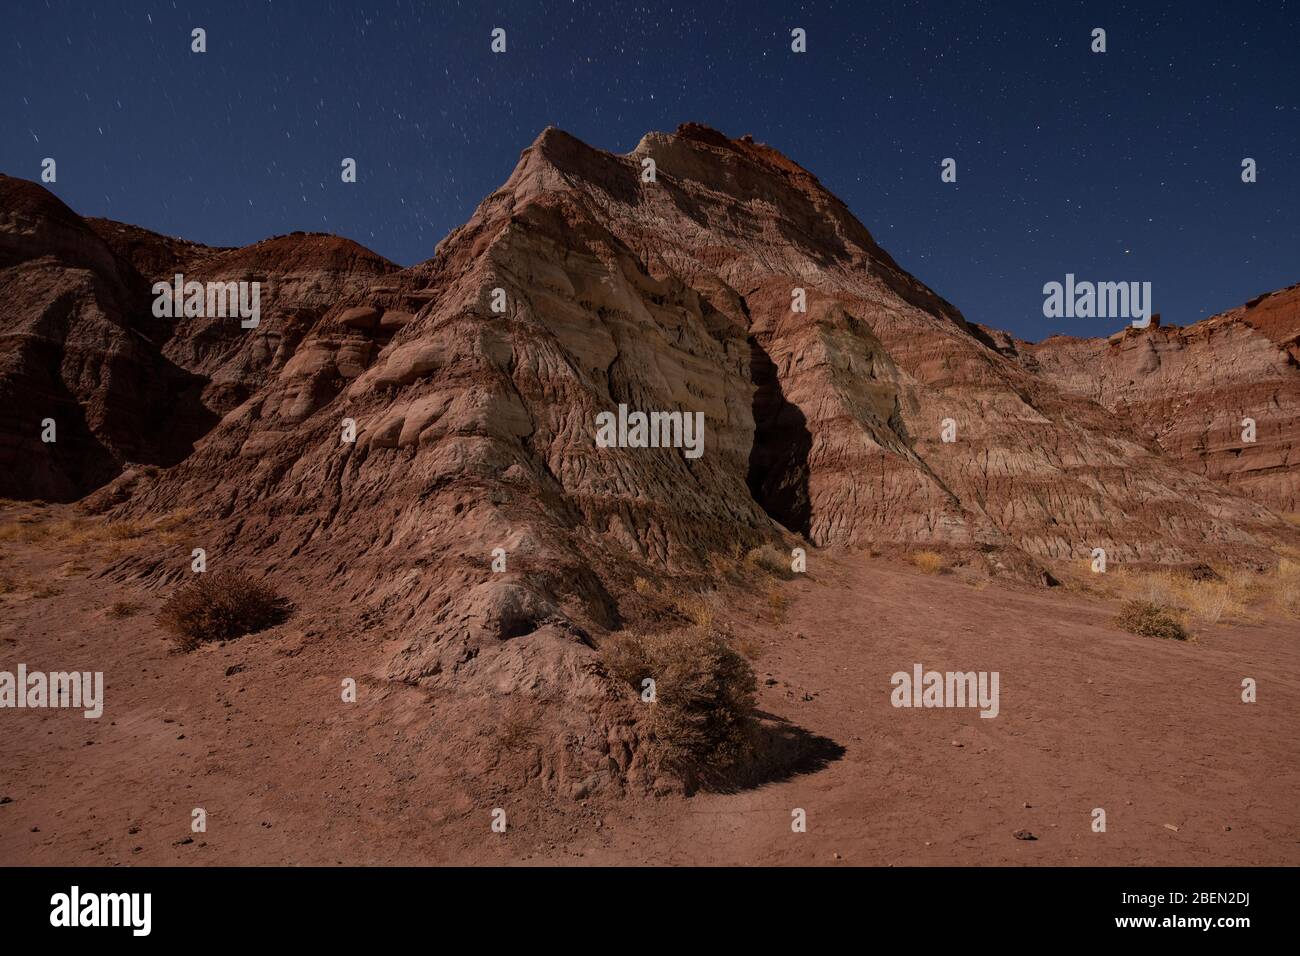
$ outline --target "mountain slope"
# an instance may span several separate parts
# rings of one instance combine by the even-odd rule
[[[751,549],[809,547],[898,551],[936,547],[970,570],[1050,583],[1052,567],[1104,547],[1113,562],[1265,564],[1294,532],[1265,504],[1198,473],[1084,387],[1091,353],[1069,360],[969,324],[955,308],[902,269],[814,176],[768,147],[689,124],[673,134],[649,133],[629,155],[611,155],[549,128],[522,154],[513,175],[422,264],[403,270],[341,238],[295,234],[236,250],[213,250],[98,220],[87,226],[61,204],[23,213],[44,191],[25,183],[5,227],[3,286],[51,311],[57,298],[26,277],[81,284],[107,306],[77,308],[112,333],[107,352],[82,349],[76,336],[37,336],[35,318],[9,332],[21,343],[46,340],[51,359],[33,359],[26,343],[0,376],[10,395],[54,359],[100,369],[136,356],[125,381],[169,381],[151,369],[173,369],[185,387],[153,399],[83,388],[67,407],[125,409],[142,435],[170,434],[171,456],[124,444],[60,487],[68,496],[107,482],[84,506],[124,517],[188,514],[188,540],[124,556],[109,573],[165,583],[187,576],[192,547],[204,547],[211,567],[244,567],[314,596],[310,614],[339,615],[385,642],[375,675],[455,702],[458,723],[493,727],[525,707],[553,745],[528,775],[563,790],[619,781],[655,785],[634,703],[606,679],[592,649],[612,630],[681,624],[690,604],[744,594],[735,566]],[[266,282],[262,324],[246,331],[233,319],[153,321],[141,289],[177,270],[189,279]],[[608,446],[598,440],[600,416],[619,410],[703,417],[703,448]],[[148,417],[161,401],[189,423],[214,422],[193,441]],[[35,412],[28,408],[3,431],[13,442]],[[90,435],[118,436],[95,420]]]
[[[331,236],[294,235],[268,240],[245,249],[216,249],[104,220],[83,220],[40,185],[0,175],[0,341],[0,496],[77,499],[115,477],[127,463],[169,466],[189,455],[195,442],[227,412],[263,384],[267,370],[290,353],[324,309],[341,295],[358,294],[370,280],[397,267],[351,242]],[[226,320],[155,318],[152,283],[171,280],[177,272],[198,283],[260,278],[266,289],[259,326],[248,330]],[[43,421],[55,421],[54,442],[42,441]]]

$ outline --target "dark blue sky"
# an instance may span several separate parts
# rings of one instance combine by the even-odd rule
[[[549,123],[614,152],[629,151],[644,132],[694,120],[774,145],[812,171],[847,204],[900,263],[976,320],[1036,339],[1050,333],[1108,334],[1121,320],[1042,318],[1042,283],[1055,279],[1150,280],[1164,321],[1186,324],[1300,278],[1300,5],[1294,2],[976,3],[950,2],[514,2],[68,2],[9,2],[0,44],[0,171],[37,180],[46,155],[58,161],[56,193],[82,215],[101,215],[211,244],[238,245],[300,228],[344,234],[405,265],[419,261],[511,172],[520,151]],[[344,155],[359,162],[359,183],[345,186],[338,175]],[[958,184],[941,184],[938,164],[949,155],[958,160]],[[190,29],[207,29],[208,53],[190,53]],[[807,29],[808,53],[790,52],[790,28]],[[1089,52],[1092,27],[1107,29],[1108,53]],[[507,54],[489,52],[491,29],[508,30]],[[1241,159],[1257,159],[1259,182],[1241,183]]]

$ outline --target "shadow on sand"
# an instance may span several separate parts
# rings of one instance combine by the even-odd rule
[[[698,769],[688,789],[719,793],[734,793],[788,780],[798,776],[817,772],[845,756],[845,748],[829,738],[812,733],[779,716],[760,711],[755,714],[756,720],[752,756],[745,762],[724,770]]]

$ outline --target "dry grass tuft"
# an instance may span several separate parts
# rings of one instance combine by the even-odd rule
[[[164,544],[172,544],[184,539],[180,529],[190,518],[188,511],[176,511],[151,522],[132,519],[109,520],[95,517],[77,516],[50,520],[44,515],[20,515],[16,520],[0,526],[0,541],[25,544],[47,543],[70,548],[104,547],[117,554],[144,538]]]
[[[46,532],[42,526],[30,521],[25,521],[21,518],[0,526],[0,542],[28,544],[37,542],[45,536]]]
[[[1300,562],[1283,556],[1269,578],[1271,600],[1275,607],[1290,615],[1300,617]]]
[[[937,574],[943,571],[946,567],[945,559],[938,553],[926,550],[912,553],[910,557],[911,562],[922,571],[928,574]]]
[[[1175,609],[1198,623],[1211,626],[1230,620],[1243,620],[1247,615],[1248,607],[1268,584],[1267,577],[1229,568],[1219,568],[1214,578],[1197,578],[1181,571],[1166,570],[1154,571],[1131,571],[1120,569],[1111,578],[1116,590],[1125,598]]]
[[[105,612],[108,617],[114,619],[123,619],[132,616],[142,609],[141,605],[135,602],[127,601],[116,601]]]
[[[795,575],[790,566],[790,560],[785,553],[774,545],[766,545],[750,549],[744,556],[744,563],[755,572],[762,572],[786,580],[791,578]]]
[[[1092,574],[1087,560],[1066,568],[1065,582],[1069,590],[1122,600],[1143,602],[1171,609],[1188,622],[1203,626],[1259,620],[1260,615],[1278,612],[1300,616],[1300,552],[1294,557],[1287,556],[1285,547],[1274,549],[1282,553],[1273,569],[1263,572],[1218,564],[1214,568],[1137,570],[1122,566],[1104,574]]]
[[[774,623],[780,624],[784,619],[785,614],[789,601],[777,581],[770,581],[766,590],[765,598],[768,609],[772,616]]]
[[[712,626],[714,619],[714,609],[712,605],[703,595],[691,594],[679,598],[674,602],[676,610],[697,628],[707,629]]]

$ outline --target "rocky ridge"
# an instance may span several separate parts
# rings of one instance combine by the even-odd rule
[[[550,128],[522,153],[514,174],[421,264],[404,270],[339,237],[294,234],[240,249],[212,249],[100,220],[84,221],[35,184],[0,180],[0,290],[20,307],[6,318],[0,432],[10,496],[78,497],[121,518],[182,511],[192,518],[196,541],[123,559],[112,573],[163,583],[187,574],[190,549],[289,581],[385,634],[390,650],[374,676],[457,699],[459,713],[491,722],[507,699],[531,701],[556,743],[531,774],[553,786],[588,788],[606,780],[650,782],[631,705],[603,676],[592,652],[602,634],[668,614],[634,585],[640,577],[665,590],[708,590],[727,558],[761,546],[891,550],[939,548],[972,570],[1049,583],[1053,566],[1105,547],[1113,562],[1263,564],[1293,531],[1273,510],[1286,505],[1296,377],[1285,302],[1177,341],[1186,384],[1213,371],[1208,343],[1228,341],[1241,361],[1225,387],[1239,395],[1229,417],[1271,400],[1263,421],[1281,478],[1235,477],[1225,466],[1188,467],[1196,444],[1145,429],[1121,403],[1166,401],[1159,376],[1135,393],[1107,368],[1143,362],[1173,330],[1034,346],[971,324],[882,250],[861,223],[805,169],[763,145],[693,125],[648,135],[627,155],[608,154]],[[195,280],[264,282],[263,322],[247,331],[235,320],[153,320],[148,285],[179,271]],[[598,448],[597,415],[617,408],[705,415],[705,454],[693,459],[674,448]],[[45,408],[62,423],[57,452],[32,441]],[[1246,379],[1271,368],[1274,392],[1246,390]],[[1176,402],[1160,412],[1194,436]]]

